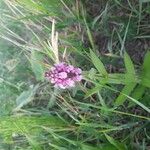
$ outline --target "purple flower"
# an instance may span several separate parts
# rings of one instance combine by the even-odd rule
[[[74,87],[76,82],[78,82],[82,80],[82,74],[81,76],[82,70],[79,68],[75,68],[74,66],[66,64],[67,63],[61,62],[63,63],[56,64],[48,71],[45,73],[45,77],[49,80],[50,80],[52,84],[54,84],[55,87],[58,87],[64,89],[72,87]]]

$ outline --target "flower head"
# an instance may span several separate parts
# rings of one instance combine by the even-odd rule
[[[45,73],[45,77],[49,80],[50,80],[52,84],[54,84],[55,87],[58,87],[64,89],[72,87],[74,87],[76,82],[78,82],[82,80],[82,74],[81,76],[82,70],[79,68],[75,68],[74,66],[66,64],[67,63],[61,62],[63,63],[56,64],[48,71]]]

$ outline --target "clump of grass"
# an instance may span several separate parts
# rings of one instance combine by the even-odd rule
[[[18,143],[20,139],[21,144],[25,143],[28,147],[29,145],[29,144],[35,149],[41,149],[42,145],[44,144],[44,140],[42,136],[40,134],[44,133],[44,130],[48,130],[48,129],[54,132],[61,132],[61,129],[63,132],[63,129],[67,128],[67,124],[63,122],[63,121],[56,117],[48,116],[13,116],[9,117],[5,116],[7,117],[1,117],[0,129],[0,133],[4,139],[4,143],[11,144]],[[46,139],[46,135],[42,135],[45,136]],[[39,141],[40,143],[37,142]]]
[[[138,39],[146,38],[148,33],[141,25],[142,25],[148,13],[144,3],[150,4],[146,1],[137,2],[131,1],[121,2],[117,0],[105,1],[80,1],[66,1],[62,0],[58,1],[55,0],[51,1],[46,0],[30,1],[23,0],[13,1],[4,0],[7,9],[7,13],[3,15],[7,18],[3,19],[1,25],[4,31],[0,33],[1,37],[17,46],[21,52],[26,57],[20,62],[29,60],[30,68],[28,65],[30,71],[28,81],[24,81],[27,86],[16,86],[14,80],[12,85],[16,88],[18,96],[10,114],[15,116],[1,117],[0,132],[5,139],[5,143],[9,143],[13,133],[21,135],[26,138],[25,149],[63,149],[79,149],[83,150],[112,149],[124,150],[129,149],[148,149],[149,131],[148,127],[150,119],[149,116],[150,111],[148,101],[145,95],[149,95],[149,81],[150,71],[149,73],[150,54],[146,47],[142,56],[140,63],[135,62],[134,58],[130,53],[136,53],[135,47],[130,47],[130,42],[133,41],[139,45]],[[55,64],[62,60],[75,66],[80,67],[84,70],[83,75],[83,80],[75,88],[63,90],[54,88],[51,84],[45,81],[44,76],[45,71]],[[23,33],[15,31],[3,23],[5,19],[13,20],[18,25],[25,29],[25,37]],[[14,117],[20,112],[31,115],[40,114],[40,117],[34,116],[23,116],[18,118]],[[13,53],[14,58],[21,59]],[[147,21],[144,25],[148,28]],[[29,73],[24,73],[26,78]],[[12,144],[19,146],[19,143]],[[143,45],[138,48],[143,49]],[[19,135],[17,138],[22,139]],[[44,115],[50,115],[50,117]]]

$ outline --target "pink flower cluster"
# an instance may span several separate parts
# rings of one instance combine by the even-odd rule
[[[75,86],[75,82],[78,82],[82,80],[82,74],[81,76],[82,70],[79,68],[75,68],[74,66],[66,64],[67,63],[61,62],[63,63],[55,64],[51,69],[45,73],[45,77],[49,80],[50,80],[52,84],[54,84],[55,87],[58,87],[64,89],[68,88],[73,87]]]

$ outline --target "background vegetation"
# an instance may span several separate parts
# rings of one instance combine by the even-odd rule
[[[9,150],[46,150],[48,149],[61,150],[150,150],[150,89],[150,54],[149,50],[150,44],[150,26],[149,22],[150,18],[150,0],[41,0],[0,0],[0,38],[0,121],[0,149]],[[45,72],[59,60],[73,65],[79,67],[83,70],[83,79],[81,83],[77,84],[75,88],[63,90],[54,88],[44,77]]]

